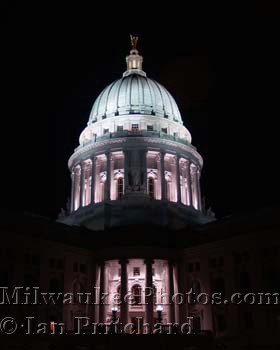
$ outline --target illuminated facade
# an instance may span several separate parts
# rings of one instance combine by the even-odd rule
[[[206,223],[213,220],[202,213],[200,178],[203,161],[196,149],[191,143],[191,134],[184,125],[177,105],[173,97],[162,85],[147,77],[142,68],[142,57],[134,47],[126,58],[127,68],[121,79],[117,80],[104,89],[96,100],[92,108],[87,126],[80,135],[80,144],[75,150],[68,163],[72,178],[71,209],[69,215],[61,220],[65,224],[83,226],[94,231],[124,227],[129,229],[130,225],[160,226],[176,230],[191,224]],[[116,306],[114,296],[119,295],[121,301],[128,294],[132,295],[132,303],[123,303],[118,311],[122,323],[133,322],[137,318],[152,325],[157,316],[156,306],[163,303],[162,318],[164,322],[179,322],[179,307],[169,301],[173,294],[181,288],[178,275],[183,267],[174,263],[176,252],[170,253],[171,249],[153,249],[152,254],[144,247],[137,247],[124,254],[117,248],[110,251],[105,249],[94,257],[98,260],[94,285],[99,286],[101,292],[109,293],[109,304],[95,306],[95,318],[102,322],[112,319],[112,308]],[[73,327],[73,317],[75,310],[66,313],[69,328]],[[146,298],[147,290],[153,290],[153,298]]]
[[[219,220],[205,214],[201,202],[200,177],[203,164],[202,158],[191,143],[191,135],[184,126],[176,103],[166,89],[146,76],[142,69],[142,58],[134,47],[127,58],[127,69],[122,78],[105,88],[94,103],[87,126],[80,136],[80,143],[69,160],[72,183],[70,208],[55,221],[28,213],[21,214],[1,212],[0,231],[4,239],[0,252],[0,283],[12,290],[16,286],[26,286],[26,291],[33,288],[56,295],[72,295],[71,302],[42,303],[25,305],[2,304],[0,310],[1,318],[14,316],[19,331],[26,317],[34,316],[36,321],[45,322],[53,329],[55,323],[63,323],[66,333],[73,334],[77,329],[76,318],[87,317],[94,324],[117,320],[128,326],[127,333],[133,333],[133,327],[140,322],[140,333],[144,333],[144,323],[152,330],[157,322],[182,325],[192,316],[192,336],[146,337],[145,343],[134,337],[109,337],[110,343],[101,336],[86,337],[83,344],[81,337],[29,336],[22,348],[19,344],[20,338],[4,335],[0,344],[11,343],[8,349],[81,350],[103,349],[106,343],[108,349],[144,347],[160,349],[215,349],[213,339],[221,349],[224,343],[229,350],[242,348],[263,349],[278,349],[280,342],[279,303],[261,305],[248,303],[228,302],[233,295],[279,293],[280,280],[279,209],[266,209],[243,215],[232,215]],[[211,296],[218,293],[227,302],[205,303],[205,295]],[[86,334],[92,334],[92,327],[84,327]],[[191,289],[193,293],[190,299],[185,298]],[[90,294],[89,303],[83,298]],[[177,334],[178,328],[171,331]],[[104,327],[98,330],[104,333]]]

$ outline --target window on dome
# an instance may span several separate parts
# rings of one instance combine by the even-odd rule
[[[117,127],[117,131],[120,132],[124,131],[123,130],[123,126],[122,125],[118,125]]]
[[[167,134],[167,128],[162,128],[161,130],[162,132]]]
[[[154,199],[154,192],[155,188],[154,183],[154,179],[151,177],[149,177],[148,180],[148,193],[151,199]]]
[[[132,124],[132,131],[134,132],[139,130],[139,125],[137,124]]]
[[[147,125],[147,131],[153,131],[153,125]]]
[[[124,189],[123,178],[118,178],[117,183],[117,199],[121,199],[123,195]]]

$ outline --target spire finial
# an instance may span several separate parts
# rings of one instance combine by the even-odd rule
[[[137,49],[138,36],[133,36],[135,35],[130,34],[131,48],[130,53],[126,58],[127,66],[127,70],[128,71],[124,72],[123,76],[126,76],[130,74],[138,74],[146,77],[146,73],[142,70],[142,66],[143,58],[139,53]]]
[[[134,36],[131,34],[130,33],[131,45],[132,50],[137,50],[137,48],[138,36]]]

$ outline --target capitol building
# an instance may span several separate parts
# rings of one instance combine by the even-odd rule
[[[137,48],[138,37],[131,37],[131,49],[126,59],[126,68],[123,75],[103,89],[94,102],[86,125],[68,162],[71,181],[71,198],[67,209],[62,211],[56,221],[28,213],[5,213],[0,221],[0,233],[7,238],[0,252],[0,282],[11,289],[17,286],[39,287],[42,292],[72,294],[73,302],[28,306],[1,305],[0,315],[23,319],[31,314],[37,319],[50,325],[62,323],[68,337],[36,337],[33,345],[28,343],[28,349],[54,350],[58,349],[79,350],[127,348],[140,349],[149,346],[158,349],[228,349],[275,349],[279,347],[280,313],[279,305],[263,305],[229,302],[231,296],[236,293],[279,292],[280,260],[279,227],[279,209],[268,208],[243,215],[234,215],[219,219],[203,206],[200,183],[203,170],[203,159],[192,142],[191,134],[184,124],[176,101],[166,88],[148,76],[143,69],[143,59]],[[114,340],[96,335],[83,342],[75,334],[81,316],[92,321],[83,328],[90,333],[92,323],[104,324],[116,321],[120,324],[128,326],[128,334],[148,333],[159,323],[165,327],[171,323],[171,335],[163,339],[154,334],[143,339],[124,334],[118,327]],[[205,302],[205,295],[219,293],[222,303]],[[10,349],[20,350],[18,338],[6,337]],[[180,328],[185,322],[190,325],[191,335]],[[93,295],[92,302],[85,302],[84,295]],[[270,337],[263,337],[265,331]],[[98,330],[103,334],[104,328]]]
[[[141,225],[147,228],[155,226],[177,230],[186,226],[210,222],[212,218],[205,216],[202,212],[200,181],[203,159],[191,142],[191,134],[183,124],[179,109],[172,95],[160,84],[147,76],[142,68],[143,58],[136,48],[137,38],[132,37],[132,49],[126,59],[127,69],[121,78],[108,85],[99,95],[93,105],[86,128],[81,133],[78,146],[69,160],[68,164],[71,174],[72,183],[71,200],[71,212],[62,222],[71,225],[81,225],[91,230],[96,231],[120,226]],[[135,253],[127,253],[125,259],[116,259],[119,253],[119,247],[115,247],[98,268],[98,285],[102,287],[101,292],[110,292],[111,300],[99,314],[102,322],[111,317],[114,295],[120,293],[121,301],[130,290],[136,300],[136,305],[122,305],[120,311],[122,323],[133,322],[138,318],[150,324],[156,321],[157,296],[172,295],[178,288],[178,279],[175,266],[170,254],[165,255],[162,250],[147,254],[147,247],[137,248]],[[163,307],[164,322],[175,322],[175,305],[171,304]],[[150,289],[154,291],[153,303],[144,305],[145,292]]]
[[[86,127],[80,135],[79,144],[70,158],[68,164],[71,174],[72,183],[71,202],[71,214],[64,222],[68,224],[81,224],[92,230],[98,230],[113,226],[131,223],[168,225],[178,229],[189,223],[204,223],[209,221],[202,213],[200,182],[203,159],[191,142],[191,134],[183,124],[182,118],[175,100],[165,87],[147,76],[142,67],[143,58],[136,48],[136,38],[133,38],[133,47],[126,59],[127,69],[121,78],[113,82],[102,91],[94,103]]]

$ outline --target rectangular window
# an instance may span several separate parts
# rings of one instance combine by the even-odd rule
[[[140,267],[134,267],[133,270],[133,275],[136,276],[140,276]]]
[[[118,125],[117,127],[117,131],[120,132],[124,131],[123,130],[123,126],[122,125]]]
[[[132,131],[138,131],[139,129],[139,125],[137,124],[132,124]]]
[[[153,125],[147,125],[147,131],[153,131]]]
[[[162,132],[167,134],[167,128],[162,128],[161,130]]]

